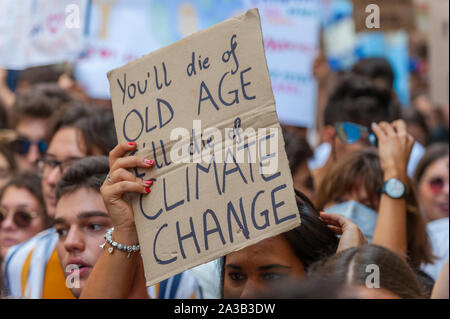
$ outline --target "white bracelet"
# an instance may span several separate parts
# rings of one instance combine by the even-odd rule
[[[111,255],[114,251],[114,249],[117,249],[128,253],[127,257],[129,258],[132,252],[136,252],[140,251],[140,246],[139,244],[133,245],[126,245],[118,243],[112,239],[112,233],[114,229],[115,228],[112,228],[108,229],[104,236],[106,242],[99,246],[103,249],[107,243],[111,246],[108,249],[108,251]]]

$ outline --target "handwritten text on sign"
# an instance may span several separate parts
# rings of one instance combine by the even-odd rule
[[[233,18],[109,72],[109,77],[118,141],[136,141],[139,149],[134,153],[155,160],[155,169],[135,169],[136,176],[156,181],[150,195],[135,195],[132,203],[143,256],[147,284],[152,285],[191,267],[201,264],[298,226],[300,222],[287,161],[265,58],[258,10],[251,10],[243,15]]]

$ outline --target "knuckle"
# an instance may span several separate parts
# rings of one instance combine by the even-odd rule
[[[117,184],[118,186],[118,188],[120,192],[124,192],[126,189],[126,183],[122,182],[121,182]]]

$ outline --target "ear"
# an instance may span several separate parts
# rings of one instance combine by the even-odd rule
[[[335,130],[334,126],[329,125],[325,125],[322,132],[322,140],[327,143],[332,144],[333,138],[335,134]]]

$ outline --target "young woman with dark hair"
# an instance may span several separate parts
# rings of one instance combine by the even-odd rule
[[[0,240],[1,256],[4,257],[11,246],[19,244],[27,240],[46,228],[50,227],[50,219],[46,211],[41,189],[40,184],[40,179],[35,173],[22,173],[14,176],[12,180],[4,186],[0,193]]]

